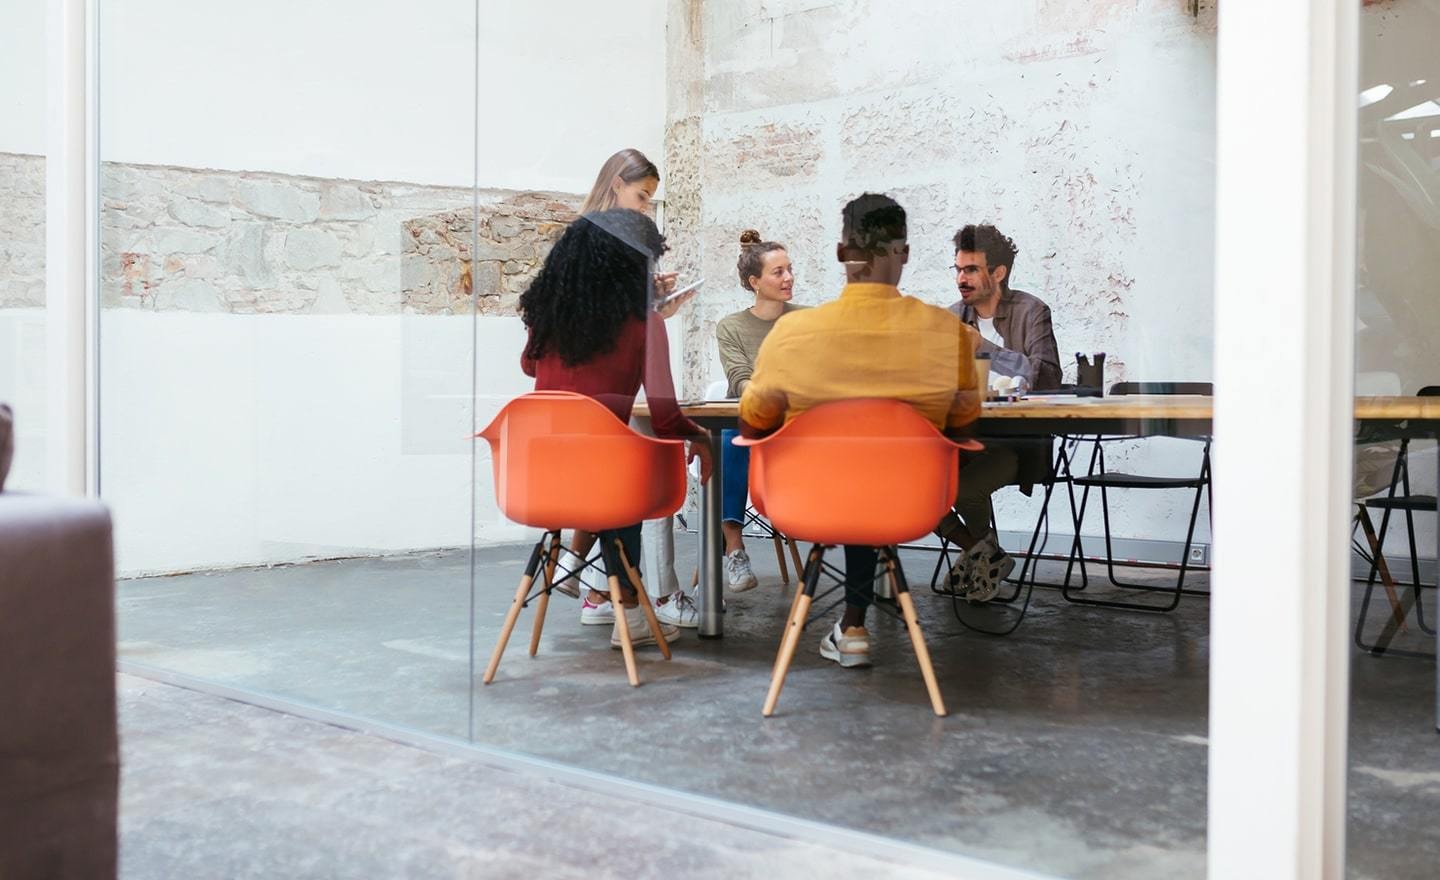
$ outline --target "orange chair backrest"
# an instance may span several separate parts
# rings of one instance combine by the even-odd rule
[[[755,505],[778,529],[794,539],[826,544],[891,545],[913,540],[931,532],[953,503],[958,485],[958,445],[947,439],[909,405],[889,399],[857,399],[827,403],[802,413],[768,438],[738,442],[751,446],[750,485]]]
[[[506,517],[521,524],[546,529],[575,528],[596,532],[672,515],[683,504],[686,488],[683,440],[658,440],[634,432],[603,405],[588,396],[570,392],[540,391],[512,399],[479,435],[488,441],[491,449],[497,504]]]

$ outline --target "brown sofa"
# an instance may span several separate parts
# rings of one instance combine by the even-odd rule
[[[117,865],[116,822],[119,765],[116,720],[113,556],[110,517],[99,502],[0,492],[0,880],[39,878],[114,878]]]

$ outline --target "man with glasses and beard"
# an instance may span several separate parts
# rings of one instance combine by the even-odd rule
[[[978,351],[992,353],[997,365],[1006,355],[1016,363],[1030,390],[1053,390],[1061,385],[1061,368],[1049,307],[1036,296],[1010,287],[1010,278],[1018,251],[1013,241],[991,225],[965,225],[954,235],[954,272],[961,299],[949,309],[978,331],[981,341]],[[989,601],[1015,566],[1014,560],[1000,546],[991,526],[993,511],[990,496],[1003,486],[1021,482],[1024,491],[1048,468],[1049,444],[987,442],[987,451],[968,457],[962,464],[960,491],[953,513],[944,517],[936,533],[963,549],[959,561],[952,567],[945,589],[976,602]]]

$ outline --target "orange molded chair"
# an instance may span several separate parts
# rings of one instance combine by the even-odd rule
[[[573,392],[537,391],[511,400],[479,435],[490,443],[496,495],[500,510],[513,521],[545,530],[534,546],[483,679],[485,684],[492,682],[521,609],[536,597],[539,601],[528,653],[536,655],[558,559],[561,528],[583,529],[600,535],[602,558],[616,615],[630,685],[639,686],[633,648],[621,601],[620,575],[624,573],[636,591],[650,628],[666,660],[671,654],[644,588],[615,531],[645,520],[670,516],[682,505],[686,490],[684,441],[656,439],[637,434],[595,399]],[[542,578],[537,597],[529,594],[538,573]]]
[[[755,507],[788,536],[814,543],[802,575],[803,588],[796,593],[762,713],[772,716],[823,571],[823,556],[828,546],[848,544],[877,547],[885,573],[892,581],[935,714],[943,716],[946,712],[895,546],[929,534],[953,503],[958,485],[958,449],[978,449],[980,444],[951,442],[906,403],[886,399],[857,399],[827,403],[801,414],[772,435],[758,440],[740,438],[735,442],[752,447],[750,481]]]

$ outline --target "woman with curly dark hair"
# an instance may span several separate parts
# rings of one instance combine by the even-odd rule
[[[689,457],[701,461],[702,479],[708,479],[710,467],[708,433],[680,413],[669,368],[668,340],[662,317],[652,309],[654,262],[665,250],[664,240],[652,220],[635,210],[615,209],[584,215],[570,225],[548,255],[539,273],[519,300],[519,311],[529,333],[521,368],[536,380],[535,390],[571,390],[594,398],[628,423],[637,392],[644,387],[656,435],[690,440]],[[588,592],[582,622],[613,622],[613,609],[606,608],[606,597],[593,589]],[[561,565],[575,571],[592,546],[595,536],[577,532]],[[632,633],[647,633],[636,645],[652,640],[634,592],[627,589],[624,602]],[[619,532],[631,560],[640,559],[640,523]],[[662,622],[666,640],[672,640],[679,630]]]

